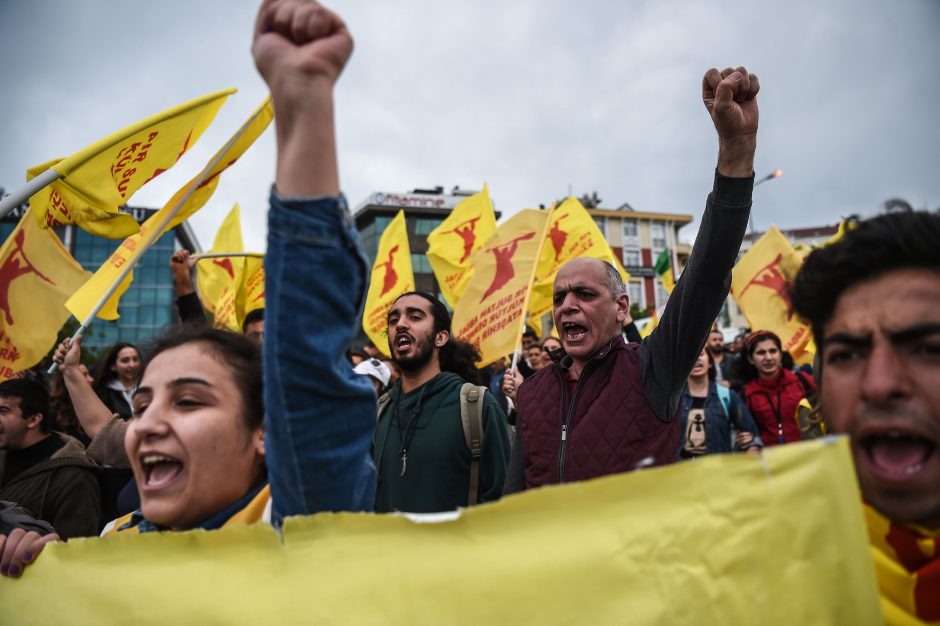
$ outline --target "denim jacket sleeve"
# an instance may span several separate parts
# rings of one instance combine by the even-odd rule
[[[731,407],[731,412],[734,418],[737,429],[748,432],[753,435],[752,443],[757,446],[763,448],[764,444],[760,436],[759,431],[751,414],[741,397],[736,392],[730,391]]]
[[[275,521],[283,517],[324,511],[373,510],[376,474],[369,452],[375,423],[376,399],[370,382],[354,373],[343,353],[353,339],[362,313],[369,272],[344,197],[281,198],[272,190],[265,269],[266,300],[264,354],[264,384],[266,451]]]

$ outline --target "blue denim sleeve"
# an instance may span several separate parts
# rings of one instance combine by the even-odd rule
[[[287,516],[329,511],[373,510],[376,474],[369,452],[376,419],[376,400],[370,382],[354,373],[344,353],[353,339],[361,317],[369,271],[344,198],[328,197],[282,199],[272,190],[265,269],[266,298],[264,355],[266,450],[275,521]]]
[[[746,405],[739,395],[732,390],[730,393],[732,407],[735,415],[738,417],[738,426],[739,430],[744,430],[753,434],[753,444],[763,448],[764,444],[760,436],[758,428],[751,414]]]

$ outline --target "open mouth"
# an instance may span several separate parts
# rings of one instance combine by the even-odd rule
[[[585,338],[588,332],[586,328],[578,324],[571,322],[562,322],[563,337],[568,342],[577,342]]]
[[[890,479],[904,479],[913,478],[920,474],[936,450],[936,444],[926,438],[910,433],[898,430],[892,430],[884,433],[874,434],[863,439],[861,443],[876,472]]]
[[[407,349],[414,344],[414,340],[411,336],[406,333],[400,333],[395,337],[394,348],[400,352]]]
[[[149,491],[161,490],[172,484],[182,471],[183,463],[177,459],[160,454],[149,453],[141,456],[140,461],[143,472],[142,489]]]

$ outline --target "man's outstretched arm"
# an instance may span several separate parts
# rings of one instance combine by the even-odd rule
[[[669,299],[660,324],[641,346],[641,372],[647,397],[660,419],[669,421],[675,413],[681,388],[704,344],[709,328],[719,313],[730,287],[731,273],[745,231],[750,208],[758,123],[757,94],[760,88],[758,78],[743,67],[722,70],[709,69],[702,80],[702,98],[719,136],[719,151],[713,190],[710,194],[690,259]]]

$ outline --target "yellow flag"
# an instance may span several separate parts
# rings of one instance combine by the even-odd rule
[[[28,211],[0,249],[0,379],[10,378],[13,374],[35,365],[54,347],[58,332],[69,316],[64,304],[67,297],[80,287],[92,274],[83,270],[62,245],[54,231],[40,229]]]
[[[199,260],[196,265],[197,286],[202,306],[208,311],[214,313],[218,300],[227,287],[235,281],[235,258],[224,257]],[[243,241],[240,223],[240,209],[237,203],[226,217],[217,232],[210,253],[243,252]]]
[[[472,344],[482,353],[480,366],[484,366],[510,353],[518,347],[525,324],[525,314],[534,273],[549,222],[548,212],[528,209],[519,212],[499,227],[485,246],[472,255],[474,274],[454,312],[452,326],[455,336]]]
[[[752,329],[772,331],[781,338],[783,349],[790,352],[795,360],[804,356],[812,336],[811,329],[794,311],[788,290],[802,263],[802,257],[776,227],[772,226],[739,261],[733,270],[731,293]]]
[[[288,518],[281,534],[267,524],[235,525],[221,530],[132,534],[49,543],[20,579],[0,577],[4,621],[15,624],[75,624],[257,624],[261,623],[606,625],[610,624],[833,625],[872,626],[884,624],[848,442],[844,437],[767,448],[762,455],[708,455],[699,460],[534,490],[435,518],[395,514],[333,513]],[[102,581],[117,581],[129,593],[103,592]],[[768,546],[768,536],[781,543]]]
[[[404,211],[400,210],[396,216],[386,228],[381,236],[375,261],[371,271],[371,278],[362,321],[364,331],[376,347],[386,356],[390,356],[387,333],[387,316],[392,304],[402,294],[415,290],[415,284],[407,235]]]
[[[445,299],[451,307],[455,307],[460,299],[473,273],[471,262],[471,254],[484,245],[496,230],[495,215],[489,195],[488,187],[485,183],[482,191],[469,197],[458,204],[440,226],[430,233],[427,238],[429,246],[427,257]]]
[[[121,130],[64,159],[58,159],[30,168],[27,172],[27,181],[49,169],[55,170],[61,177],[30,197],[30,205],[41,227],[74,224],[95,235],[115,239],[126,237],[138,231],[138,225],[132,216],[117,211],[140,187],[171,167],[198,139],[211,122],[226,99],[236,89],[228,89],[203,96],[157,114]]]
[[[543,245],[536,272],[536,276],[529,305],[529,314],[533,317],[538,317],[552,310],[553,283],[558,270],[563,264],[573,259],[581,257],[594,258],[609,262],[617,268],[626,284],[630,277],[616,257],[594,221],[577,198],[572,196],[551,211],[551,220],[547,237]]]
[[[273,118],[273,107],[269,96],[243,125],[226,147],[217,152],[200,174],[193,178],[176,193],[165,206],[147,220],[140,228],[140,232],[127,238],[84,286],[69,299],[66,305],[70,312],[79,320],[85,320],[98,302],[115,282],[126,263],[135,263],[145,251],[144,245],[150,232],[159,227],[167,217],[178,210],[163,230],[164,233],[180,224],[205,204],[217,187],[221,173],[238,159],[268,126]],[[117,309],[118,301],[129,286],[133,275],[131,271],[98,314],[100,319],[113,320],[119,317]]]
[[[214,325],[219,328],[223,328],[237,332],[241,332],[245,315],[252,310],[264,307],[264,282],[263,259],[255,257],[233,258],[236,274],[235,279],[223,292],[218,301],[214,316]]]

